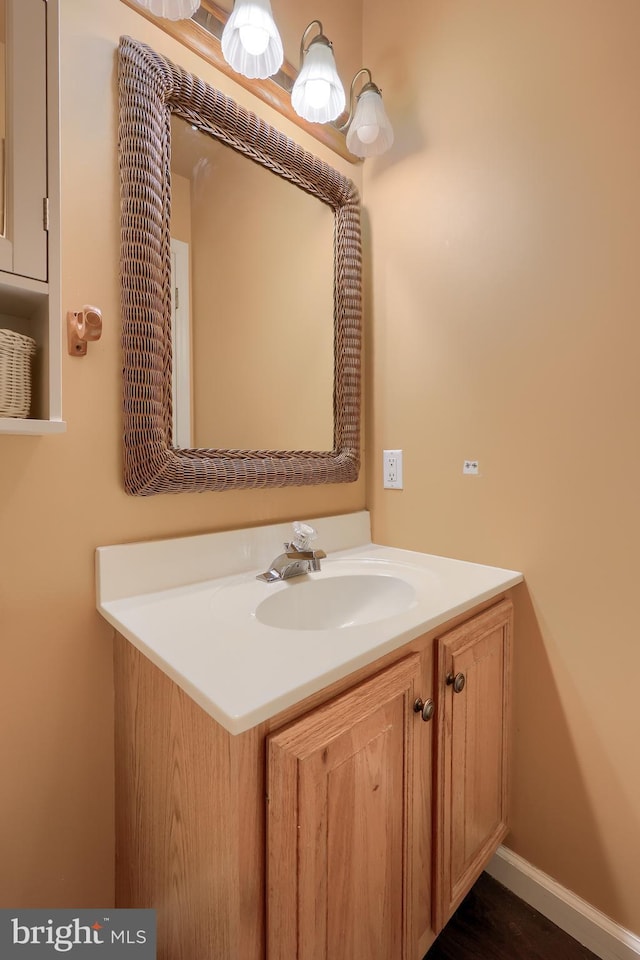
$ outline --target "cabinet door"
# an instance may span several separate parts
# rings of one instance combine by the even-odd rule
[[[421,878],[423,851],[415,836],[430,833],[430,791],[415,789],[419,775],[429,771],[431,724],[423,724],[414,709],[416,697],[429,695],[424,690],[423,659],[415,653],[268,739],[267,900],[268,960],[399,960],[417,960],[425,912],[421,899]],[[424,762],[414,771],[415,761],[423,758],[413,750],[418,739],[424,744]]]
[[[1,5],[6,12],[6,44],[0,43],[0,60],[4,56],[6,66],[0,87],[0,95],[5,97],[4,110],[0,108],[0,164],[4,164],[4,172],[0,172],[6,186],[6,195],[0,203],[0,270],[43,281],[47,281],[47,248],[48,244],[43,205],[47,196],[47,0],[7,0]]]
[[[507,832],[509,714],[512,604],[504,601],[443,636],[437,642],[437,691],[438,707],[436,812],[435,930],[442,928],[479,875]]]

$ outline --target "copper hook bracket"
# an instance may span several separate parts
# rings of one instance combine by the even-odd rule
[[[87,342],[100,340],[102,332],[102,315],[99,308],[89,305],[84,305],[81,311],[67,311],[67,331],[68,353],[73,356],[85,356],[87,352]]]

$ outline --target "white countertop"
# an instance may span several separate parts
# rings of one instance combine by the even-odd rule
[[[281,550],[281,543],[291,533],[289,524],[146,543],[97,548],[97,608],[110,624],[192,697],[207,713],[233,734],[239,734],[426,632],[500,594],[524,579],[518,572],[368,543],[369,514],[363,513],[308,521],[318,530],[317,546],[328,551],[320,572],[284,582],[266,583],[254,579]],[[392,616],[357,625],[324,629],[281,629],[264,624],[252,612],[261,600],[311,580],[364,572],[399,577],[414,590],[411,605]],[[239,616],[233,597],[239,592],[251,605]]]

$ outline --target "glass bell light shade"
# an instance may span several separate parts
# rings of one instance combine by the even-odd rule
[[[134,0],[138,5],[156,16],[165,19],[172,20],[189,19],[193,15],[200,5],[200,0]]]
[[[368,83],[358,97],[355,111],[346,136],[346,147],[354,155],[363,158],[382,154],[391,147],[394,139],[393,129],[385,111],[380,90],[372,83]]]
[[[277,73],[283,62],[283,48],[280,36],[272,14],[270,0],[236,0],[234,8],[225,25],[221,39],[221,47],[224,58],[235,71],[251,79],[265,79]]]
[[[323,35],[313,40],[305,54],[303,63],[291,93],[292,105],[297,114],[307,121],[318,123],[326,123],[336,119],[344,110],[346,101],[344,89],[338,75],[331,45]]]

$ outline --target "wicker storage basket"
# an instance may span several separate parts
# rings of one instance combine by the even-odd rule
[[[26,418],[30,412],[31,392],[31,361],[36,349],[35,341],[31,338],[6,329],[0,329],[0,417]]]

